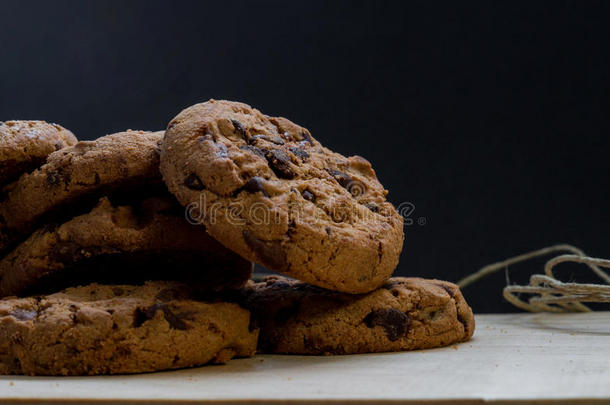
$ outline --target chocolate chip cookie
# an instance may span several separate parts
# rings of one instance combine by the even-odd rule
[[[281,277],[271,276],[259,283],[250,283],[244,290],[244,305],[251,310],[261,331],[259,349],[267,353],[306,354],[317,355],[381,352],[411,350],[438,347],[468,340],[473,334],[475,326],[473,314],[456,285],[445,281],[398,277],[392,278],[376,291],[361,295],[350,295],[333,292]]]
[[[245,104],[235,102],[211,100],[185,109],[168,124],[161,152],[161,171],[168,188],[189,211],[193,217],[204,223],[211,235],[223,244],[243,256],[276,271],[325,288],[350,293],[368,292],[382,285],[391,275],[397,264],[403,241],[403,220],[386,198],[387,192],[379,182],[370,163],[360,156],[344,157],[325,148],[305,129],[284,118],[267,116]]]
[[[0,251],[20,237],[32,231],[41,216],[73,204],[81,198],[90,197],[98,198],[120,188],[132,188],[160,181],[159,166],[159,144],[163,137],[163,132],[127,131],[102,137],[92,141],[82,141],[73,146],[62,149],[49,155],[45,164],[36,170],[23,176],[4,190],[5,194],[4,199],[0,204],[0,247]]]
[[[95,284],[70,289],[50,295],[18,299],[14,298],[0,300],[0,374],[53,375],[91,375],[147,372],[196,366],[208,363],[223,363],[233,358],[253,355],[256,349],[258,330],[251,328],[249,312],[234,303],[218,302],[202,302],[194,299],[189,288],[182,284],[167,282],[147,282],[144,286]]]
[[[87,213],[77,216],[62,224],[47,224],[38,230],[0,261],[0,296],[44,293],[91,282],[136,283],[142,280],[160,279],[182,280],[197,285],[200,289],[214,291],[242,287],[250,277],[252,270],[252,263],[242,258],[210,237],[202,226],[189,224],[184,216],[184,209],[168,194],[164,197],[157,197],[122,205],[113,202],[107,197],[102,198],[94,209]]]
[[[0,187],[14,180],[22,174],[30,171],[41,165],[50,153],[78,143],[76,137],[68,130],[59,125],[40,121],[8,121],[0,123]]]

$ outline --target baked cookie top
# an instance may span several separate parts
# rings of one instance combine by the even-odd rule
[[[195,366],[210,362],[223,363],[235,356],[249,356],[255,353],[258,331],[251,328],[249,312],[236,304],[223,302],[201,302],[194,299],[192,290],[184,284],[172,282],[148,282],[143,285],[104,285],[94,284],[65,290],[51,295],[26,298],[11,298],[0,300],[0,374],[55,375],[87,375],[146,372]]]
[[[252,270],[252,263],[244,259],[222,245],[208,235],[204,227],[188,223],[184,215],[184,210],[171,195],[167,195],[128,203],[114,203],[107,197],[102,198],[96,207],[89,212],[75,217],[62,224],[47,224],[38,230],[0,261],[0,296],[17,295],[56,291],[60,289],[90,282],[119,282],[130,283],[153,279],[186,281],[204,291],[216,291],[242,287],[250,277]]]
[[[73,133],[59,125],[42,121],[6,121],[0,123],[0,187],[16,179],[22,174],[30,171],[43,164],[48,155],[63,148],[76,144],[77,140]]]
[[[0,204],[0,232],[4,237],[0,239],[0,250],[7,247],[14,239],[31,231],[41,216],[67,205],[73,204],[81,198],[94,196],[98,198],[120,188],[126,188],[160,181],[159,167],[159,145],[163,137],[163,132],[127,131],[102,137],[92,141],[81,141],[74,145],[55,152],[48,156],[46,163],[36,170],[24,176],[4,189],[4,200]]]
[[[473,334],[475,326],[473,314],[457,286],[446,281],[396,277],[390,279],[381,288],[367,294],[351,295],[325,290],[297,281],[271,275],[260,283],[250,282],[244,289],[244,305],[251,310],[261,331],[259,348],[264,352],[271,353],[313,354],[343,354],[411,350],[443,346],[468,340]]]
[[[403,220],[386,198],[387,192],[379,182],[370,163],[360,156],[345,157],[324,147],[305,129],[284,118],[267,116],[243,103],[211,100],[185,109],[169,123],[161,151],[161,171],[168,188],[189,211],[193,217],[204,223],[212,236],[241,255],[274,270],[322,287],[349,293],[363,293],[377,288],[389,278],[397,264],[403,241]]]

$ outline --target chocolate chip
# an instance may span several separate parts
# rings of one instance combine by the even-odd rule
[[[134,327],[139,327],[145,322],[154,318],[155,314],[158,310],[162,310],[165,320],[167,321],[171,328],[181,330],[186,330],[189,328],[186,324],[182,319],[172,312],[168,305],[164,303],[156,303],[148,308],[139,308],[135,310],[134,317],[134,321],[133,323]]]
[[[247,181],[244,186],[239,190],[242,191],[246,191],[251,193],[262,192],[265,197],[269,197],[269,195],[266,190],[264,186],[264,182],[262,178],[257,176],[256,176]]]
[[[290,158],[283,150],[275,149],[268,152],[266,156],[268,163],[271,168],[278,177],[286,179],[293,179],[295,175],[290,166]]]
[[[312,138],[308,132],[304,131],[301,134],[301,135],[305,141],[307,141],[312,147],[314,144],[313,140]]]
[[[213,139],[210,140],[216,141],[216,135],[214,135],[213,131],[210,131],[207,123],[203,123],[201,127],[202,138],[203,136],[204,140],[206,136],[208,136]]]
[[[62,149],[63,147],[63,143],[61,142],[57,142],[55,145],[55,149],[56,151]]]
[[[279,271],[284,270],[288,267],[286,256],[280,241],[264,241],[254,236],[251,232],[244,230],[242,233],[244,240],[250,249],[254,251],[262,262],[261,264],[268,266],[270,269]]]
[[[453,298],[455,294],[455,290],[446,285],[442,284],[435,284],[438,286],[442,288],[447,292],[449,296]]]
[[[142,308],[137,308],[134,312],[133,319],[133,327],[140,327],[144,324],[143,323],[151,319],[147,314],[147,310]]]
[[[187,330],[188,328],[187,324],[183,321],[180,317],[173,313],[167,305],[161,304],[161,308],[163,312],[165,318],[171,328],[181,330]]]
[[[255,146],[249,145],[244,145],[239,148],[242,150],[250,152],[256,155],[262,157],[260,158],[265,158],[265,155],[263,151]]]
[[[327,172],[343,187],[349,191],[352,196],[357,197],[365,194],[366,190],[366,185],[359,181],[355,180],[348,174],[338,170],[332,169],[327,169]]]
[[[62,177],[60,173],[55,171],[52,171],[48,173],[46,179],[48,184],[53,185],[59,184],[62,180]]]
[[[371,211],[375,213],[377,213],[379,210],[379,208],[377,204],[370,202],[369,202],[365,204],[365,207],[369,209]]]
[[[11,315],[15,318],[22,321],[33,320],[36,316],[36,311],[21,309],[17,309],[13,310],[10,314]]]
[[[367,315],[364,319],[365,324],[370,328],[377,326],[382,326],[384,329],[387,336],[390,341],[396,341],[401,337],[405,336],[409,328],[409,319],[406,314],[396,309],[390,308],[392,309],[382,309],[373,311]]]
[[[315,202],[316,198],[316,196],[312,193],[306,189],[302,193],[303,198],[308,201]]]
[[[258,140],[264,140],[268,141],[269,140],[266,135],[262,135],[258,134],[260,135],[255,135],[249,138],[248,142],[250,145],[254,144],[258,142]]]
[[[78,320],[76,312],[72,312],[69,316],[72,321],[74,324],[78,323]]]
[[[174,127],[177,123],[177,121],[175,121],[171,120],[166,129],[168,130]]]
[[[112,290],[113,294],[117,296],[120,296],[124,294],[124,290],[120,287],[113,287]]]
[[[339,170],[329,169],[328,172],[342,187],[346,188],[349,186],[352,181],[352,177],[350,175],[340,171]]]
[[[65,173],[63,174],[62,174],[64,185],[67,187],[69,184],[71,180],[71,173]]]
[[[231,120],[232,123],[234,127],[235,132],[241,136],[242,136],[243,139],[247,141],[248,139],[248,135],[246,130],[240,122],[236,120]]]
[[[306,152],[303,146],[300,146],[296,147],[291,147],[290,150],[294,155],[298,157],[302,160],[304,161],[308,159],[310,156],[308,152]]]
[[[270,141],[275,144],[282,145],[284,145],[284,141],[281,137],[277,136],[271,136],[270,138],[269,136],[269,141]]]
[[[184,185],[188,188],[192,190],[201,191],[201,190],[205,189],[205,187],[200,179],[196,174],[192,173],[184,180]]]

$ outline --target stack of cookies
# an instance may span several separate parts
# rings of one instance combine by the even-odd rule
[[[305,129],[282,117],[269,117],[243,103],[212,100],[187,108],[170,121],[165,132],[128,131],[80,142],[62,126],[38,121],[0,122],[0,181],[3,189],[0,211],[0,374],[81,375],[146,372],[195,366],[265,353],[324,355],[408,350],[437,347],[467,340],[474,332],[474,317],[456,285],[444,281],[392,277],[403,245],[403,224],[369,162],[360,156],[344,157],[325,148]],[[254,261],[283,276],[270,276],[257,283],[250,280]]]

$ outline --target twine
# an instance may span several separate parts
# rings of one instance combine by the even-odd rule
[[[582,303],[587,302],[610,302],[610,276],[602,268],[610,268],[610,260],[588,257],[582,250],[568,244],[560,244],[529,252],[495,263],[486,266],[459,281],[458,285],[461,289],[472,284],[485,277],[504,269],[508,270],[508,266],[557,252],[568,252],[572,254],[562,254],[547,261],[544,270],[545,274],[535,274],[531,276],[529,285],[507,285],[503,290],[503,297],[513,305],[524,310],[532,312],[591,312],[590,308]],[[553,273],[553,267],[564,262],[583,263],[607,284],[566,283],[556,279]],[[519,294],[526,294],[531,296],[526,302]]]

